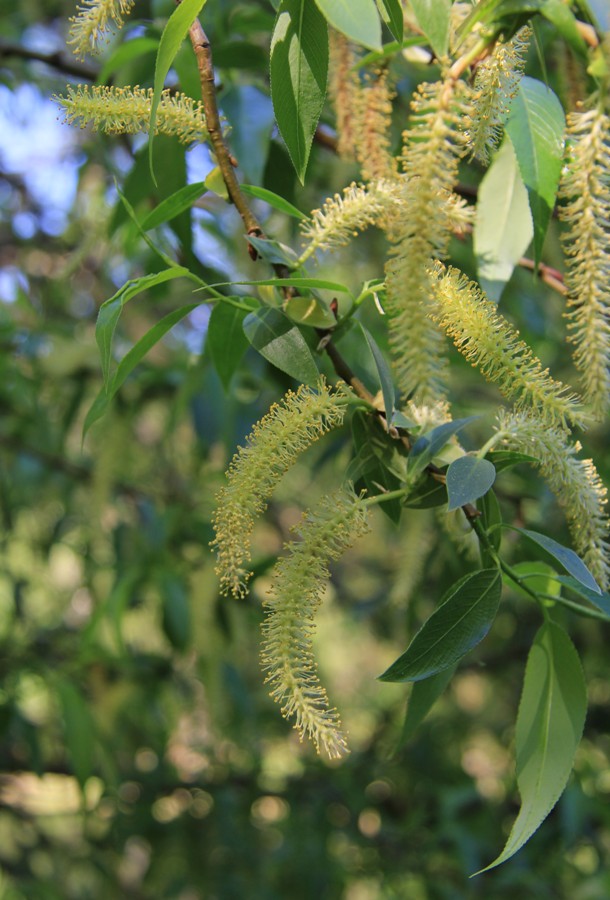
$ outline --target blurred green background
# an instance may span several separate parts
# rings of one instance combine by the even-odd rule
[[[127,220],[114,185],[115,177],[140,213],[188,181],[202,180],[213,165],[206,151],[158,139],[159,189],[149,179],[144,139],[105,138],[65,127],[50,97],[90,74],[63,51],[71,3],[28,0],[17,5],[2,0],[0,58],[0,898],[101,898],[399,900],[530,897],[605,900],[610,896],[610,750],[607,634],[594,622],[566,620],[584,662],[591,697],[587,728],[568,790],[538,834],[512,862],[473,881],[467,877],[498,854],[518,808],[511,745],[525,658],[539,621],[525,599],[509,596],[488,639],[467,660],[414,739],[401,741],[407,690],[375,681],[450,585],[472,564],[433,511],[414,512],[399,532],[379,512],[371,535],[337,564],[319,620],[316,648],[324,681],[349,733],[351,755],[330,765],[301,743],[266,693],[258,661],[260,623],[269,567],[301,513],[301,500],[324,494],[341,478],[351,456],[348,432],[326,436],[283,481],[255,538],[256,579],[247,602],[219,598],[208,544],[214,496],[235,446],[291,382],[250,351],[225,393],[205,351],[208,310],[203,305],[152,352],[120,392],[111,410],[81,445],[82,420],[102,381],[94,333],[96,310],[126,279],[152,271],[158,262]],[[307,211],[356,175],[348,165],[316,145],[307,189],[296,187],[285,151],[273,131],[265,59],[274,10],[269,2],[210,2],[205,18],[222,73],[221,103],[232,125],[231,142],[247,179],[276,191]],[[159,230],[154,239],[206,278],[265,277],[249,262],[237,217],[210,193],[197,209]],[[514,277],[502,302],[559,377],[571,378],[560,300],[520,271]],[[552,498],[532,472],[520,466],[503,475],[497,487],[508,517],[569,540]],[[174,307],[193,301],[189,283],[174,280],[129,304],[116,339],[120,353]],[[350,251],[325,262],[322,272],[354,285],[381,274],[382,236],[370,233]],[[479,413],[495,396],[468,366],[455,359],[454,414]],[[130,38],[158,36],[172,4],[137,2]],[[151,53],[113,70],[114,84],[151,83]],[[397,132],[420,69],[400,61]],[[296,240],[291,224],[261,204],[266,231],[288,243]],[[186,46],[176,64],[175,78],[188,92],[198,89],[194,64]],[[608,477],[607,430],[588,435],[588,449]],[[547,243],[546,261],[561,265],[556,223]],[[468,245],[455,243],[455,259],[467,270],[474,268]],[[470,439],[488,437],[490,420],[480,419]],[[378,315],[371,309],[366,322],[384,342]],[[468,169],[463,178],[476,184],[480,171]],[[561,75],[559,50],[550,77]]]

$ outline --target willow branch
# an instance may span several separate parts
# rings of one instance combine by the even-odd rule
[[[60,52],[46,53],[36,51],[18,44],[0,42],[0,60],[14,58],[43,63],[56,69],[67,75],[71,75],[87,81],[95,81],[98,75],[98,70],[91,66],[73,61]]]
[[[216,97],[215,81],[211,48],[209,41],[198,19],[196,19],[189,29],[190,40],[196,57],[199,72],[202,98],[211,145],[216,156],[221,173],[231,201],[235,206],[241,217],[248,235],[259,237],[263,234],[260,224],[247,203],[239,185],[234,169],[234,161],[223,137]]]

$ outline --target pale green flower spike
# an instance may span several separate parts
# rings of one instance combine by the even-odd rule
[[[153,93],[152,89],[78,85],[76,89],[69,86],[67,96],[55,98],[64,110],[67,124],[76,124],[79,119],[81,128],[91,125],[95,131],[130,134],[148,131]],[[207,140],[208,133],[202,104],[182,94],[171,95],[165,90],[161,95],[156,120],[156,133],[176,136],[183,144]]]
[[[540,471],[564,510],[576,550],[582,557],[601,587],[606,591],[610,583],[610,521],[606,510],[607,500],[607,490],[601,480],[592,460],[576,458],[581,448],[579,443],[570,443],[564,433],[525,413],[510,414],[503,411],[498,418],[498,430],[507,448],[532,455],[538,459]]]
[[[124,16],[129,14],[134,4],[134,0],[83,0],[82,4],[77,7],[77,15],[70,19],[71,24],[69,38],[67,43],[72,46],[74,54],[81,59],[88,53],[94,53],[99,50],[99,43],[113,26],[119,29],[123,26]]]
[[[357,539],[368,532],[366,505],[350,486],[327,497],[313,510],[306,513],[297,529],[302,540],[288,544],[289,554],[278,561],[269,595],[264,604],[267,615],[263,627],[262,663],[273,699],[281,704],[283,716],[296,718],[295,726],[301,737],[309,736],[318,750],[322,749],[331,757],[338,757],[347,752],[346,738],[341,731],[337,710],[330,708],[326,692],[319,681],[312,646],[312,635],[315,630],[314,618],[322,597],[329,574],[329,563],[339,558]]]
[[[395,216],[389,216],[386,225],[392,248],[386,270],[387,310],[389,314],[389,337],[398,385],[405,396],[413,396],[418,403],[430,403],[447,395],[447,369],[442,336],[437,326],[425,314],[430,282],[427,267],[431,260],[446,254],[456,214],[463,205],[453,199],[452,188],[457,178],[459,160],[466,150],[466,139],[461,129],[468,106],[468,90],[464,83],[448,79],[434,84],[421,84],[412,105],[413,113],[411,125],[404,136],[405,142],[402,163],[404,174],[395,184],[396,201]]]
[[[490,154],[499,144],[512,101],[517,91],[525,66],[527,52],[532,32],[530,26],[525,26],[512,37],[508,42],[498,41],[491,55],[477,66],[473,90],[473,113],[468,127],[472,152],[475,157],[484,163],[489,163]]]
[[[268,499],[282,476],[294,463],[299,455],[327,432],[343,423],[349,400],[353,396],[350,389],[342,384],[333,392],[321,381],[316,390],[302,385],[296,393],[288,392],[281,404],[274,404],[269,411],[254,427],[247,440],[247,445],[239,449],[233,458],[227,474],[227,484],[218,492],[213,522],[216,536],[211,545],[217,552],[217,573],[220,578],[222,594],[232,593],[239,598],[245,596],[250,573],[247,568],[250,558],[250,541],[255,519],[265,510]]]
[[[564,384],[553,379],[525,342],[519,339],[518,333],[511,324],[498,313],[495,304],[488,300],[478,286],[457,269],[437,263],[429,270],[433,279],[429,313],[452,340],[462,355],[481,371],[487,379],[496,383],[501,394],[514,403],[517,411],[528,411],[539,417],[541,425],[566,429],[571,425],[586,427],[588,418],[577,396]]]
[[[563,240],[568,264],[565,280],[568,291],[568,318],[569,340],[575,345],[574,362],[581,375],[584,398],[590,405],[595,418],[602,419],[610,406],[610,117],[598,108],[568,116],[567,160],[559,195],[568,202],[560,209],[561,218],[568,224]]]

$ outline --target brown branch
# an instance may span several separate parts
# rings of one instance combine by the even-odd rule
[[[544,263],[539,263],[537,273],[541,280],[562,295],[567,295],[567,290],[562,273],[550,266]],[[536,270],[536,264],[533,260],[526,257],[522,257],[517,264],[522,267],[535,272]]]
[[[224,140],[216,98],[215,81],[210,43],[198,19],[195,19],[189,30],[190,39],[197,61],[200,79],[202,98],[206,120],[206,126],[210,136],[210,141],[231,201],[235,206],[241,217],[248,235],[258,237],[263,236],[263,231],[258,221],[252,212],[240,188],[234,169],[235,163]],[[250,247],[250,254],[254,260],[257,255],[253,247]]]
[[[84,80],[95,81],[99,73],[95,67],[73,61],[61,52],[57,51],[48,54],[31,49],[18,44],[0,42],[0,60],[12,58],[18,58],[28,61],[40,62],[50,66],[68,75],[75,76]]]

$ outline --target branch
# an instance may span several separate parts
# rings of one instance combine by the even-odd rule
[[[235,161],[231,155],[223,137],[216,97],[215,81],[210,43],[198,19],[196,19],[189,30],[189,34],[198,65],[203,103],[210,140],[225,184],[231,201],[239,212],[248,235],[258,237],[263,236],[263,231],[258,221],[252,212],[242,192],[234,170]],[[250,254],[254,260],[258,258],[255,249],[250,246]]]
[[[0,60],[12,58],[19,58],[28,61],[41,62],[58,70],[68,75],[75,76],[86,81],[95,81],[99,73],[95,67],[79,63],[65,56],[62,52],[58,51],[49,54],[37,51],[17,44],[0,42]]]

